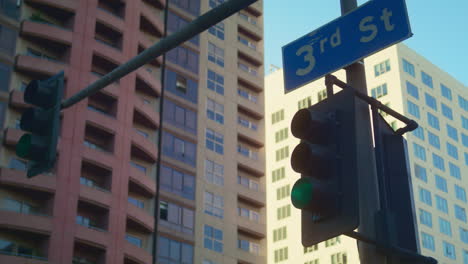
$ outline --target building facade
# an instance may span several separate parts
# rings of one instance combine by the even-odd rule
[[[27,106],[23,100],[24,89],[30,80],[46,78],[64,69],[66,79],[65,98],[69,97],[145,49],[167,34],[174,32],[205,12],[220,4],[222,0],[84,0],[0,0],[0,123],[3,129],[0,156],[0,263],[134,263],[266,263],[266,235],[263,68],[263,5],[261,0],[166,54],[165,59],[158,58],[75,105],[63,111],[57,164],[52,172],[29,179],[25,175],[26,163],[15,155],[14,147],[22,133],[19,127],[19,117]]]
[[[365,59],[368,94],[400,113],[418,122],[420,128],[405,135],[407,143],[420,250],[422,254],[434,257],[442,264],[468,263],[468,225],[466,216],[467,206],[466,191],[468,187],[468,99],[468,87],[458,81],[403,44],[398,44],[377,53]],[[267,184],[268,250],[268,263],[294,263],[317,264],[335,264],[360,263],[355,240],[344,236],[340,236],[307,248],[301,246],[300,210],[293,207],[290,201],[290,191],[294,183],[300,176],[291,169],[289,156],[299,141],[290,134],[290,122],[296,112],[326,98],[325,85],[323,78],[284,95],[282,70],[278,70],[266,77],[266,130],[270,131],[265,138],[267,151],[266,166]],[[398,120],[384,114],[385,118],[394,129],[404,126]],[[334,74],[340,79],[345,81],[345,73],[341,70]]]

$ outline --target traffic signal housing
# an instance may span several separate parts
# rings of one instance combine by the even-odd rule
[[[301,177],[294,185],[291,192],[291,199],[294,206],[302,211],[302,244],[307,247],[356,229],[359,224],[358,179],[357,171],[355,113],[355,99],[352,90],[343,90],[306,109],[299,110],[293,118],[291,125],[292,134],[301,140],[300,144],[295,148],[291,156],[291,166],[296,172],[301,173]]]
[[[20,121],[20,128],[25,131],[30,132],[23,135],[19,140],[16,146],[16,155],[29,161],[28,164],[27,177],[32,177],[50,170],[54,166],[57,153],[57,147],[60,125],[60,106],[63,95],[64,85],[64,71],[60,73],[45,80],[33,80],[27,86],[24,93],[24,101],[34,106],[25,110],[22,115]]]

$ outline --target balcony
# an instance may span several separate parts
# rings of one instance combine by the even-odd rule
[[[254,190],[246,187],[242,185],[238,184],[236,188],[238,195],[238,199],[258,208],[260,208],[265,207],[266,201],[266,195],[264,190]]]
[[[113,116],[108,114],[105,112],[95,108],[91,106],[88,106],[86,115],[86,119],[92,123],[94,124],[98,124],[103,128],[110,132],[114,133],[114,131],[118,126],[117,120]]]
[[[137,77],[137,84],[140,86],[145,86],[141,88],[143,89],[153,96],[158,97],[160,97],[161,93],[161,80],[156,78],[155,74],[153,70],[147,67],[141,67],[136,71]]]
[[[243,33],[245,34],[239,34],[238,39],[237,45],[238,53],[238,57],[249,62],[257,67],[263,65],[263,53],[260,52],[261,48],[260,46],[261,44],[260,42],[252,40],[250,36],[246,37],[247,33]]]
[[[47,253],[49,246],[49,236],[47,235],[15,229],[8,227],[0,227],[0,237],[2,237],[2,249],[0,252],[0,263],[11,264],[42,264],[49,263],[47,260]]]
[[[239,148],[239,145],[238,148],[238,152],[237,156],[238,166],[239,168],[248,172],[253,175],[260,177],[264,176],[265,170],[264,165],[265,167],[265,159],[263,151],[257,151],[259,152],[254,151],[249,148],[243,148],[245,147]]]
[[[261,73],[257,70],[253,71],[249,71],[252,69],[250,68],[245,68],[242,64],[241,66],[239,63],[237,73],[238,71],[238,82],[243,84],[258,93],[263,92],[263,79],[259,77]]]
[[[255,255],[252,253],[241,249],[237,249],[235,254],[238,259],[238,263],[246,264],[265,263],[266,261],[264,256],[259,256]]]
[[[110,238],[109,233],[103,230],[95,229],[91,228],[81,225],[77,224],[75,234],[76,239],[85,243],[86,244],[101,248],[106,248],[106,247],[110,242]]]
[[[154,180],[140,170],[132,166],[130,168],[130,181],[134,182],[134,183],[142,188],[152,196],[156,195],[156,184]]]
[[[252,101],[241,96],[238,96],[237,100],[238,106],[238,112],[242,113],[255,119],[260,120],[264,118],[263,107],[263,102],[258,102],[256,103]]]
[[[148,32],[158,37],[162,37],[164,32],[164,27],[161,14],[161,10],[159,10],[145,3],[142,9],[141,8],[140,28],[144,31]]]
[[[145,33],[141,32],[140,33],[138,36],[139,40],[138,39],[139,47],[139,52],[140,54],[143,50],[148,48],[156,43],[156,42],[160,39]],[[162,65],[163,57],[164,56],[159,56],[154,60],[148,63],[158,67]]]
[[[257,239],[262,239],[266,237],[266,227],[265,223],[258,223],[248,219],[244,217],[238,217],[237,219],[238,227],[238,231],[239,231],[253,237]]]
[[[0,226],[22,230],[30,232],[40,233],[45,234],[50,234],[52,230],[52,218],[48,216],[42,215],[37,215],[29,213],[16,212],[0,209]]]
[[[97,9],[96,17],[96,21],[97,21],[119,32],[123,32],[125,28],[125,24],[124,20],[120,17],[116,15],[101,8]]]
[[[144,263],[151,263],[152,261],[152,255],[142,248],[136,246],[126,241],[124,243],[124,254],[126,258],[139,264]]]
[[[102,188],[100,188],[96,186],[89,186],[81,184],[80,186],[80,190],[79,194],[80,196],[80,200],[82,200],[103,207],[109,208],[111,205],[112,199],[112,195],[109,191]]]
[[[250,127],[247,127],[243,125],[238,123],[238,136],[239,140],[247,142],[257,148],[262,148],[264,145],[264,134],[263,125],[259,122],[257,122],[256,126],[256,130],[254,130]],[[253,123],[248,123],[251,124]]]
[[[51,42],[56,45],[62,46],[64,45],[68,47],[71,46],[73,39],[73,32],[68,29],[61,26],[43,22],[28,20],[24,20],[21,25],[21,35],[28,38],[39,39],[39,41],[47,42]]]
[[[63,70],[65,71],[65,76],[67,76],[68,70],[68,65],[59,61],[43,57],[35,57],[27,55],[17,55],[16,59],[15,64],[16,69],[21,72],[32,73],[33,77],[41,79],[50,77],[54,75]]]
[[[23,188],[51,193],[54,193],[56,188],[56,177],[51,176],[42,174],[32,178],[26,178],[26,172],[13,169],[5,168],[0,168],[0,183],[4,185],[19,187]]]
[[[118,98],[120,93],[120,88],[118,84],[116,83],[112,83],[110,84],[100,91],[101,92],[109,96],[114,98]],[[89,84],[93,83],[99,79],[101,77],[96,74],[91,73],[90,76],[89,80]]]
[[[69,0],[25,0],[25,2],[33,6],[38,6],[38,5],[55,9],[57,10],[54,12],[67,13],[74,13],[77,8],[79,4],[77,1]]]
[[[145,123],[147,127],[152,129],[156,129],[159,127],[160,123],[160,117],[159,115],[151,105],[145,104],[142,100],[136,99],[135,102],[135,106],[134,119],[139,121],[137,122],[141,123]]]
[[[22,92],[18,90],[13,90],[10,92],[9,103],[10,107],[18,109],[23,110],[31,106],[31,105],[28,104],[24,102],[24,92]]]
[[[154,230],[154,215],[151,214],[143,209],[138,207],[131,203],[129,203],[127,209],[128,219],[139,225],[143,228],[148,232],[153,232]]]
[[[255,2],[245,9],[249,11],[248,12],[257,17],[261,16],[263,12],[263,0],[258,0],[260,1]]]
[[[157,158],[158,152],[156,145],[156,144],[141,135],[134,130],[133,129],[131,137],[132,145],[132,152],[135,152],[136,155],[142,157],[144,161],[145,160],[151,163],[152,163],[156,162]]]
[[[251,36],[258,41],[259,40],[263,39],[263,30],[258,21],[254,18],[245,14],[245,13],[241,12],[238,16],[238,19],[237,19],[239,27],[241,29],[240,31],[244,32]]]

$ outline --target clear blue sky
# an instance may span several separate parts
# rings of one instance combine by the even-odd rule
[[[403,42],[408,46],[451,75],[466,86],[468,85],[468,0],[406,0],[413,37]],[[265,68],[267,73],[270,63],[282,68],[281,47],[340,16],[340,0],[264,0],[265,56]],[[366,3],[364,0],[358,0],[358,4]],[[392,0],[379,0],[383,2]]]

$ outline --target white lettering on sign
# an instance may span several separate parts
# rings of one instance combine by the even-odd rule
[[[321,54],[325,53],[331,49],[329,48],[334,48],[340,46],[342,43],[340,28],[338,26],[335,32],[331,36],[327,37],[323,37],[319,40],[306,45],[300,47],[296,52],[296,56],[302,56],[303,60],[308,64],[303,68],[297,69],[296,74],[298,76],[302,76],[306,75],[312,71],[316,65],[316,60],[314,56],[314,49],[313,45],[317,44]],[[374,16],[366,16],[360,20],[359,26],[359,30],[363,35],[358,39],[362,43],[366,43],[370,42],[375,39],[378,34],[379,30],[378,24],[374,22]],[[383,23],[383,27],[387,32],[395,30],[395,25],[390,22],[393,12],[384,7],[380,19]]]

